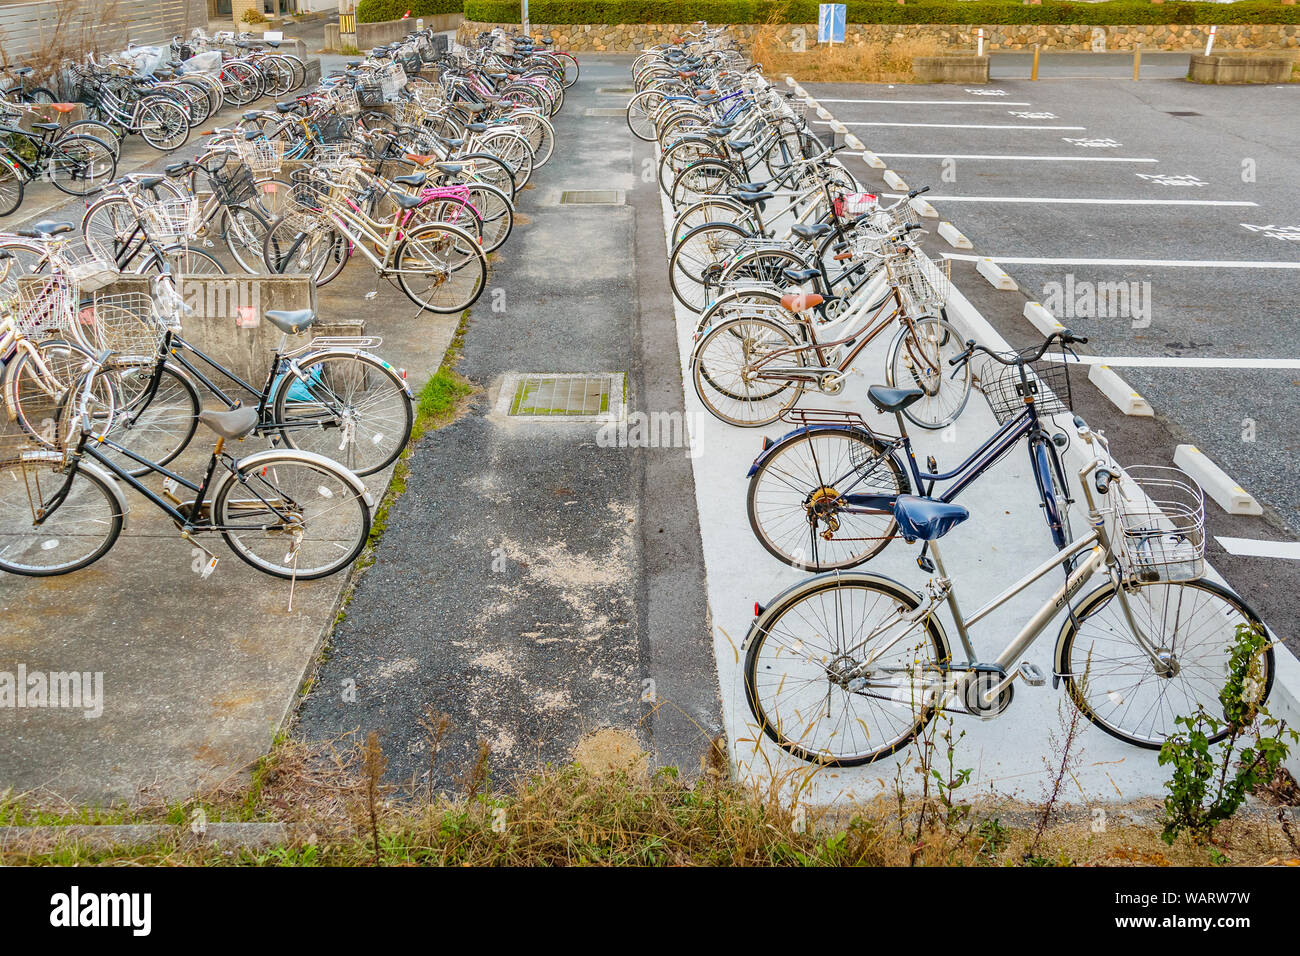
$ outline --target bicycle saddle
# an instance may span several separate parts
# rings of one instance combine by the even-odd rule
[[[764,202],[773,197],[774,193],[766,191],[758,192],[736,191],[731,191],[730,197],[742,203],[751,205]]]
[[[300,309],[298,310],[268,310],[265,314],[266,318],[276,327],[288,334],[299,334],[312,326],[317,318],[316,313],[311,309]]]
[[[420,205],[423,201],[422,196],[398,193],[394,193],[390,196],[396,204],[403,210],[408,210]]]
[[[72,231],[74,225],[69,222],[56,222],[48,220],[42,220],[32,225],[26,229],[17,231],[18,235],[29,238],[47,237]]]
[[[957,525],[969,517],[969,511],[964,507],[931,498],[909,495],[898,495],[894,503],[894,514],[901,535],[910,543],[919,539],[928,541],[940,538]]]
[[[436,169],[445,174],[452,176],[458,175],[463,170],[464,165],[459,163],[441,162],[433,164]]]
[[[739,184],[738,190],[749,192],[757,192],[765,189],[768,185],[770,181],[763,181],[761,182],[750,182]]]
[[[739,152],[742,152],[750,147],[754,141],[750,140],[744,140],[728,139],[727,144],[732,148]]]
[[[62,128],[59,123],[33,122],[31,125],[32,129],[44,131],[54,131]]]
[[[147,175],[142,176],[135,180],[136,185],[142,189],[153,189],[162,183],[166,180],[166,176],[162,175]]]
[[[393,182],[416,187],[423,186],[427,178],[427,173],[420,172],[401,176],[394,177]]]
[[[801,283],[814,278],[820,275],[820,269],[814,267],[805,269],[786,268],[782,270],[782,275],[789,280],[796,283]]]
[[[791,227],[791,232],[795,235],[806,240],[810,240],[816,238],[827,235],[833,231],[833,226],[828,223],[819,223],[811,225],[796,224]]]
[[[781,305],[789,311],[797,313],[813,309],[823,303],[824,298],[821,294],[796,292],[786,294],[781,297]]]
[[[222,438],[230,440],[241,439],[255,430],[260,421],[260,415],[255,407],[219,411],[211,410],[202,410],[197,417],[199,421]]]
[[[470,131],[475,132],[481,132],[487,130],[487,125],[484,123],[475,122],[466,124],[465,128]]]
[[[899,412],[908,407],[924,395],[922,390],[913,388],[909,389],[892,388],[879,385],[873,385],[868,388],[868,396],[873,405],[881,412]]]

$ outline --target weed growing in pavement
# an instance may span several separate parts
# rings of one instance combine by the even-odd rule
[[[1259,703],[1262,692],[1259,668],[1271,641],[1261,627],[1244,624],[1238,627],[1229,660],[1227,680],[1219,695],[1221,718],[1198,707],[1197,713],[1176,719],[1183,729],[1166,741],[1159,753],[1159,764],[1172,767],[1172,778],[1166,783],[1165,822],[1162,837],[1169,844],[1183,832],[1198,842],[1213,840],[1216,826],[1232,817],[1252,791],[1274,779],[1292,744],[1300,740],[1300,733],[1287,727],[1285,722],[1272,717]],[[1210,739],[1226,728],[1227,736],[1218,744],[1210,744]]]

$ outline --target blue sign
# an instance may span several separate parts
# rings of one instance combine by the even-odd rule
[[[831,4],[819,4],[818,31],[818,43],[845,43],[846,15],[846,4],[833,3]]]

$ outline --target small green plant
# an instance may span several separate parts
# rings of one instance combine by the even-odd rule
[[[1300,735],[1270,715],[1260,704],[1259,667],[1270,641],[1260,626],[1240,625],[1228,663],[1228,677],[1219,695],[1222,717],[1213,716],[1200,707],[1196,714],[1176,719],[1183,730],[1167,739],[1159,754],[1159,764],[1172,766],[1172,778],[1166,783],[1165,822],[1161,837],[1169,845],[1184,831],[1197,841],[1211,840],[1216,825],[1232,817],[1253,789],[1273,779],[1289,752],[1289,744],[1300,740]],[[1209,741],[1226,728],[1227,736],[1216,746]]]

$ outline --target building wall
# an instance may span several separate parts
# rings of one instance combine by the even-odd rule
[[[73,21],[77,28],[94,27],[87,30],[103,50],[125,46],[127,40],[142,44],[168,43],[173,36],[187,34],[193,27],[207,27],[206,0],[83,0],[78,20]],[[60,7],[67,5],[56,0],[37,0],[37,2],[11,3],[0,5],[0,53],[7,62],[19,61],[37,51],[49,48],[58,24]],[[103,10],[115,8],[106,28]]]

